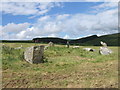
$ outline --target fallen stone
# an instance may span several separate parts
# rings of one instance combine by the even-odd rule
[[[108,48],[106,43],[101,41],[102,42],[100,42],[103,47],[100,47],[99,53],[103,55],[108,55],[112,53],[112,50]]]
[[[82,49],[86,51],[90,51],[94,52],[95,50],[96,49],[88,48],[84,48]]]
[[[79,48],[81,46],[73,46],[73,48]]]
[[[35,64],[39,63],[43,63],[44,61],[43,62],[44,50],[44,46],[43,45],[41,46],[34,46],[26,48],[25,52],[24,53],[24,57],[26,61],[32,64],[34,64],[35,62]]]
[[[99,53],[103,55],[108,55],[112,53],[112,50],[111,50],[106,47],[100,47]]]

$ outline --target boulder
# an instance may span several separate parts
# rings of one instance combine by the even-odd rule
[[[103,55],[108,55],[112,53],[112,50],[111,50],[106,47],[100,47],[99,53]]]
[[[103,55],[108,55],[112,53],[112,50],[108,48],[106,43],[101,41],[102,42],[100,42],[103,47],[100,47],[99,53]]]
[[[48,45],[49,47],[53,47],[54,45],[54,43],[53,42],[49,42]]]
[[[90,51],[94,52],[95,50],[96,49],[88,48],[84,48],[82,49],[86,51]]]
[[[103,47],[107,47],[107,44],[106,43],[101,41],[102,42],[100,42]]]
[[[49,46],[45,46],[44,49],[45,50],[47,50]]]
[[[79,48],[81,46],[73,46],[73,48]]]
[[[70,44],[68,40],[66,46],[68,49],[70,46]]]
[[[32,64],[37,63],[35,64],[39,63],[43,63],[44,61],[43,62],[44,50],[44,46],[42,45],[40,46],[34,46],[26,48],[25,52],[24,53],[24,59],[28,62]]]

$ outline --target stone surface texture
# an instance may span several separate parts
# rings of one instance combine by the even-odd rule
[[[94,52],[95,50],[96,49],[88,48],[84,48],[82,49],[86,51],[90,51]]]
[[[100,47],[99,53],[103,55],[108,55],[112,53],[112,50],[107,47],[107,44],[101,41],[102,42],[100,42],[103,47]]]
[[[24,59],[28,62],[32,64],[35,63],[43,63],[44,61],[43,62],[44,50],[44,46],[34,46],[26,48],[25,52],[24,53]]]
[[[53,42],[49,42],[48,45],[49,47],[53,47],[54,45],[54,43]]]

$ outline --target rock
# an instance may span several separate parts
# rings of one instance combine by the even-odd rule
[[[44,50],[47,50],[49,46],[45,46]]]
[[[44,46],[42,45],[40,46],[34,46],[26,48],[26,51],[24,53],[24,57],[26,61],[32,64],[34,63],[38,64],[36,63],[43,63],[44,61],[43,62],[44,50]]]
[[[102,42],[100,42],[102,46],[107,47],[107,44],[101,41]]]
[[[49,47],[53,47],[54,45],[54,43],[53,42],[49,42],[48,45]]]
[[[86,51],[90,51],[94,52],[95,50],[96,49],[88,48],[84,48],[82,49]]]
[[[108,55],[112,53],[112,50],[111,50],[106,47],[100,47],[99,53],[103,55]]]
[[[68,40],[66,46],[68,49],[70,46],[70,44]]]
[[[101,41],[102,42],[100,42],[103,47],[100,47],[99,53],[103,55],[108,55],[112,53],[112,49],[111,51],[107,46],[107,44]]]
[[[73,48],[79,48],[81,46],[73,46]]]

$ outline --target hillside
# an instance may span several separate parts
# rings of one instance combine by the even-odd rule
[[[67,41],[71,41],[70,42],[71,45],[75,45],[90,46],[99,46],[100,45],[100,41],[106,42],[108,44],[106,45],[113,46],[119,46],[120,44],[118,41],[119,36],[120,38],[120,33],[115,33],[117,34],[112,34],[100,36],[99,37],[96,35],[94,35],[82,38],[76,39],[64,39],[56,37],[51,37],[37,38],[33,38],[33,40],[3,40],[0,42],[11,43],[47,43],[52,42],[56,44],[62,44],[66,45]]]
[[[38,43],[47,43],[52,42],[58,44],[66,44],[67,40],[65,39],[60,38],[56,37],[45,37],[43,38],[35,38],[34,37],[33,42]]]
[[[82,38],[76,39],[70,39],[72,40],[68,39],[56,38],[48,38],[50,37],[44,38],[35,38],[34,37],[33,42],[40,43],[49,43],[50,41],[57,44],[66,44],[67,41],[70,41],[70,44],[73,45],[78,45],[89,46],[87,45],[94,46],[99,46],[100,45],[100,41],[106,42],[109,46],[119,46],[120,44],[118,42],[118,38],[120,37],[120,33],[116,33],[118,34],[114,34],[104,35],[99,37],[96,35],[94,35]]]
[[[104,35],[97,38],[93,40],[85,42],[84,44],[90,45],[99,46],[100,45],[100,41],[106,42],[108,44],[106,45],[113,46],[119,46],[120,44],[120,42],[118,42],[120,37],[120,33],[115,34],[105,35]]]
[[[70,44],[73,44],[84,45],[88,45],[86,44],[87,41],[91,41],[99,38],[98,37],[97,35],[93,35],[91,36],[90,36],[78,39],[74,40],[72,40],[71,39]],[[93,45],[91,44],[90,44],[89,45]]]

